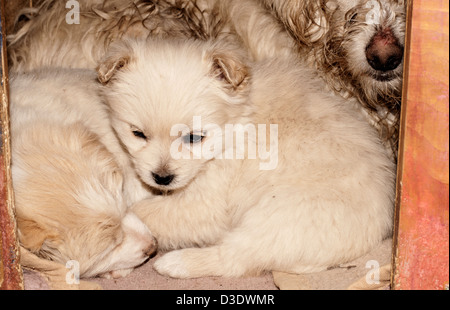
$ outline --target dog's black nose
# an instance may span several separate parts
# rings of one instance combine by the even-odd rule
[[[172,175],[163,176],[153,173],[152,174],[154,180],[158,185],[167,186],[171,184],[175,177],[176,176]]]
[[[366,49],[366,57],[368,62],[372,68],[378,71],[385,72],[394,70],[402,63],[404,51],[402,46],[400,45],[395,37],[390,30],[383,30],[374,36],[369,44]]]
[[[402,63],[403,55],[403,51],[399,46],[394,46],[390,52],[381,52],[378,50],[374,50],[370,53],[367,53],[367,59],[369,63],[372,68],[378,71],[385,72],[394,70]]]

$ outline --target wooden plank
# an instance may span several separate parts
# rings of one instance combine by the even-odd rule
[[[4,0],[0,0],[0,49],[1,57],[0,80],[1,122],[0,129],[1,137],[0,174],[0,289],[24,289],[23,278],[19,256],[19,250],[16,233],[17,231],[14,213],[14,199],[12,187],[10,165],[10,147],[9,124],[8,89],[8,84],[5,29],[3,26],[5,19]]]
[[[448,288],[449,278],[449,4],[448,0],[410,0],[407,52],[405,62],[405,84],[404,88],[399,169],[398,194],[399,208],[397,212],[396,247],[394,262],[393,289],[431,289],[436,290]]]

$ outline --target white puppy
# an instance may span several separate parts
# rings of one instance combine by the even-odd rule
[[[24,74],[14,75],[11,80],[11,117],[12,173],[20,243],[26,248],[41,257],[65,264],[69,261],[78,261],[81,278],[99,275],[117,277],[125,275],[134,267],[143,263],[156,249],[156,242],[146,226],[131,212],[127,211],[130,197],[124,197],[123,186],[127,179],[125,168],[127,158],[111,128],[106,108],[100,100],[95,72],[88,70],[72,70],[45,69]]]
[[[129,153],[140,177],[145,183],[167,194],[138,202],[132,209],[150,228],[162,250],[180,249],[165,255],[154,263],[157,272],[174,277],[186,278],[208,276],[241,276],[271,270],[299,273],[319,271],[351,260],[367,252],[392,233],[394,189],[394,168],[374,128],[367,123],[357,106],[326,92],[324,82],[293,60],[273,60],[251,66],[240,47],[218,42],[176,41],[153,41],[127,41],[114,45],[98,69],[100,79],[106,86],[103,93],[111,110],[112,124]]]

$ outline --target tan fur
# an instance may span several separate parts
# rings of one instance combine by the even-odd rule
[[[174,0],[131,0],[127,1],[113,0],[77,0],[80,5],[80,24],[66,24],[66,16],[70,10],[65,7],[67,1],[53,0],[43,0],[41,5],[31,13],[29,9],[22,13],[30,16],[30,21],[23,26],[19,31],[8,38],[9,45],[8,49],[11,66],[16,71],[26,71],[47,66],[60,66],[74,68],[94,68],[111,42],[118,40],[123,37],[145,37],[149,35],[160,36],[204,37],[201,12],[195,7],[195,2]]]
[[[130,197],[124,193],[124,183],[129,182],[123,161],[124,153],[110,128],[106,110],[97,94],[95,80],[91,71],[48,69],[13,76],[11,80],[11,118],[12,172],[15,194],[19,239],[23,246],[41,257],[64,264],[72,260],[79,262],[80,277],[105,276],[119,276],[127,274],[133,267],[143,263],[156,248],[155,240],[147,228],[127,207]],[[126,183],[125,189],[131,188]]]
[[[395,169],[374,128],[368,124],[360,110],[346,100],[324,91],[325,84],[314,73],[293,59],[285,58],[268,60],[253,64],[247,58],[245,50],[224,42],[134,40],[115,45],[99,67],[107,66],[106,72],[114,71],[114,75],[106,79],[103,94],[111,112],[112,124],[130,155],[137,172],[144,182],[167,194],[136,203],[132,208],[150,228],[162,250],[174,250],[156,261],[155,268],[159,273],[180,278],[211,276],[240,276],[274,270],[296,273],[319,271],[351,260],[367,252],[392,233]],[[189,145],[189,135],[199,133],[204,135],[202,142],[190,144],[193,157],[195,144],[209,149],[212,142],[221,142],[222,136],[211,128],[224,129],[227,124],[278,125],[278,137],[267,134],[265,146],[271,156],[278,154],[276,165],[267,170],[261,170],[261,163],[267,163],[265,159],[227,159],[224,148],[212,158],[174,158],[173,145],[183,136],[185,145]],[[120,58],[127,54],[130,61],[124,66],[114,67],[114,55]],[[173,129],[183,123],[189,128],[173,136]],[[246,75],[246,83],[235,89],[231,83],[242,80],[242,74]],[[199,129],[193,120],[195,116],[203,118]],[[276,142],[278,153],[270,146]]]

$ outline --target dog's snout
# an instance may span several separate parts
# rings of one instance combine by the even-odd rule
[[[152,173],[153,178],[155,182],[159,185],[166,186],[170,185],[173,181],[175,177],[175,175],[161,175],[154,173]]]
[[[398,42],[398,41],[395,37],[390,30],[384,30],[379,32],[374,36],[369,44],[366,49],[366,57],[368,62],[372,68],[378,71],[385,72],[394,70],[402,63],[404,51],[402,46]]]

